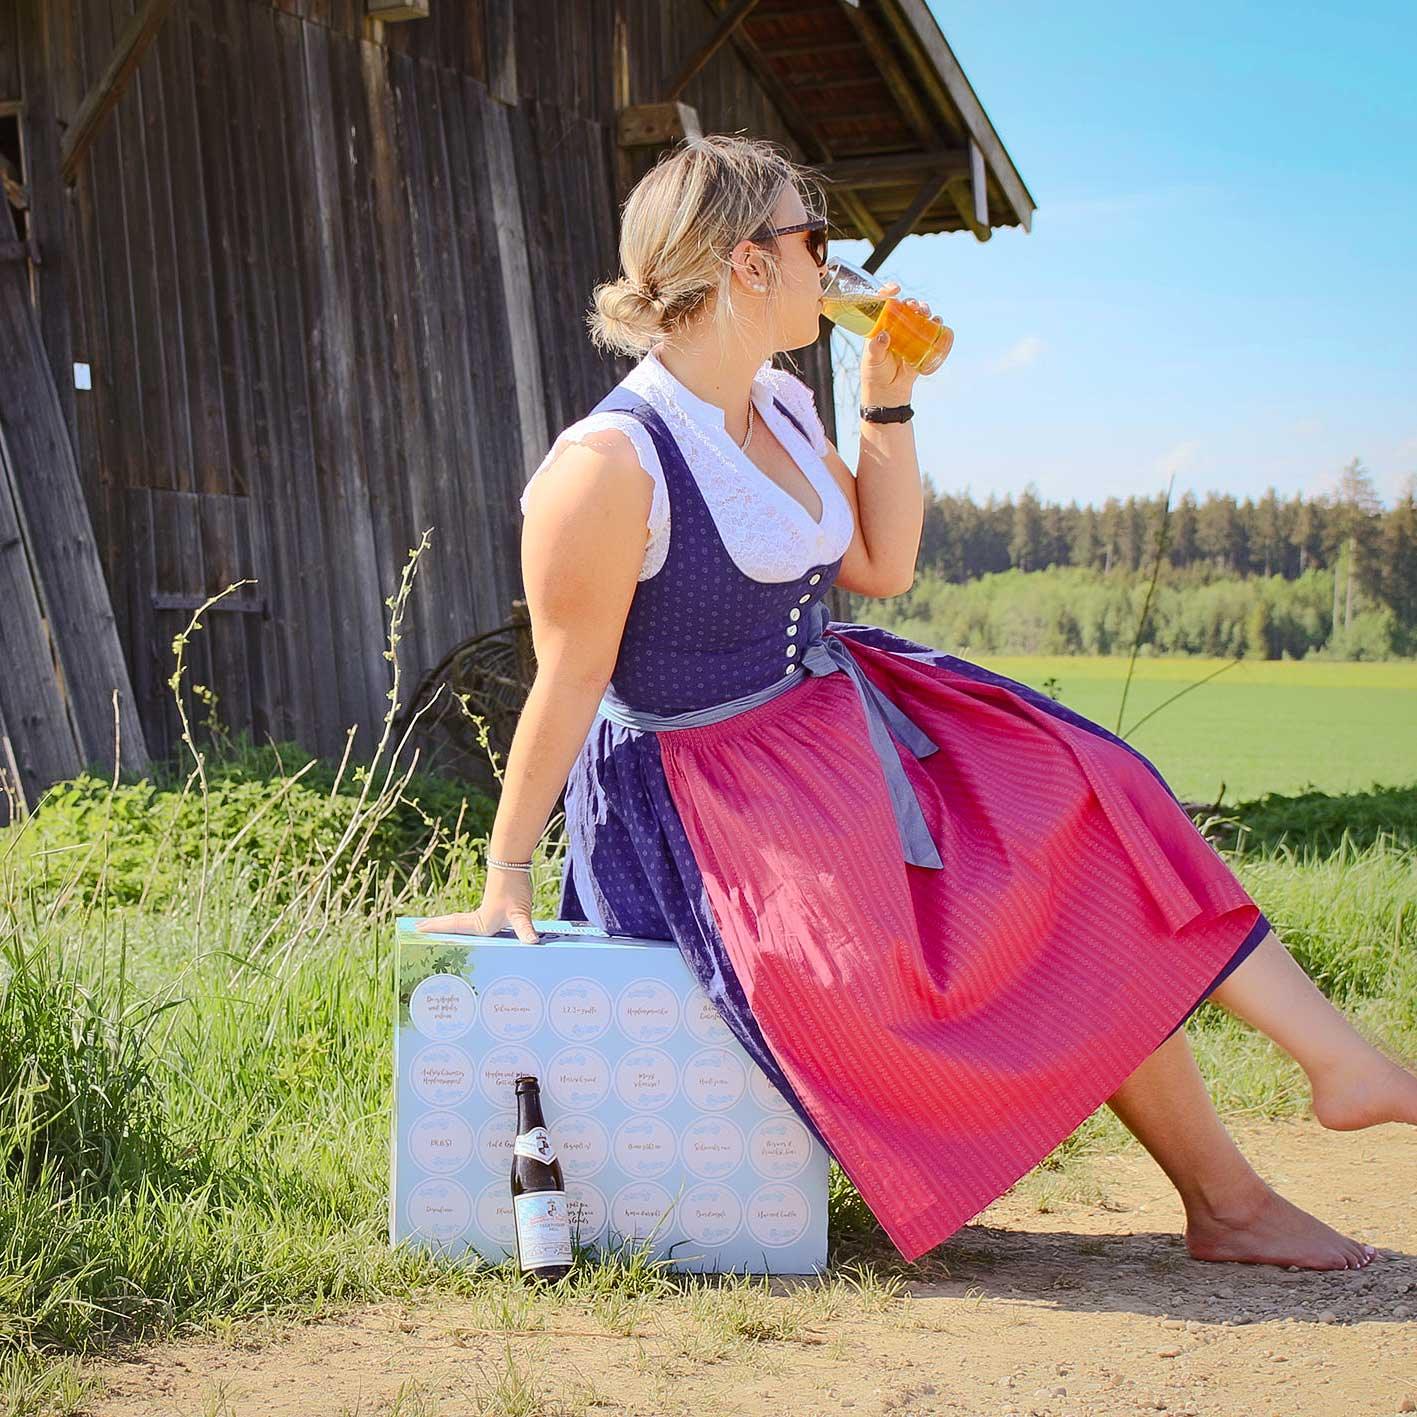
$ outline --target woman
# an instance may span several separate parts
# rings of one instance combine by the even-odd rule
[[[507,923],[533,943],[529,860],[564,784],[569,845],[558,913],[620,933],[673,940],[730,1028],[848,1175],[907,1261],[944,1240],[1029,1169],[1106,1100],[1179,1188],[1191,1255],[1207,1260],[1361,1269],[1376,1254],[1284,1201],[1247,1165],[1216,1116],[1179,1025],[1208,996],[1273,1038],[1306,1069],[1319,1121],[1340,1129],[1417,1118],[1417,1080],[1365,1043],[1312,985],[1148,760],[1108,731],[1023,684],[869,625],[828,622],[821,600],[833,582],[866,596],[898,595],[911,584],[924,512],[911,423],[864,415],[855,473],[826,438],[806,385],[765,361],[816,340],[826,228],[807,178],[770,144],[715,135],[684,143],[637,184],[623,213],[620,278],[596,288],[591,334],[603,346],[644,355],[590,417],[564,431],[523,494],[522,566],[539,668],[506,762],[483,899],[475,911],[426,919],[420,928],[493,934]],[[862,406],[906,406],[916,375],[877,341],[862,361]]]

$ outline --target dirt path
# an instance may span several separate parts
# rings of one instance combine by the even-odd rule
[[[553,1315],[545,1332],[500,1334],[507,1318],[447,1299],[370,1307],[304,1327],[246,1331],[237,1343],[183,1342],[102,1367],[110,1394],[89,1409],[98,1417],[291,1417],[611,1414],[776,1417],[977,1414],[1060,1417],[1159,1411],[1208,1417],[1347,1417],[1417,1411],[1417,1130],[1393,1126],[1351,1135],[1327,1133],[1311,1122],[1234,1127],[1260,1172],[1295,1201],[1381,1250],[1365,1272],[1320,1274],[1190,1261],[1179,1240],[1180,1207],[1164,1179],[1140,1150],[1080,1165],[1064,1193],[1038,1173],[996,1204],[943,1251],[950,1276],[893,1299],[864,1292],[828,1304],[797,1280],[755,1306],[685,1299],[618,1314],[612,1306]],[[535,1327],[535,1307],[510,1316],[516,1328]]]

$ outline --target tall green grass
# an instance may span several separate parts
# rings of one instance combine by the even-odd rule
[[[395,686],[381,738],[362,765],[295,762],[233,742],[203,747],[183,720],[191,769],[147,784],[62,785],[0,841],[0,1411],[72,1410],[83,1387],[67,1358],[123,1342],[264,1315],[310,1315],[354,1301],[438,1288],[486,1306],[493,1324],[536,1327],[556,1305],[587,1306],[614,1326],[653,1296],[699,1292],[713,1282],[672,1275],[638,1249],[580,1262],[555,1295],[530,1295],[510,1267],[451,1264],[386,1246],[391,1044],[391,950],[394,917],[469,906],[481,896],[490,804],[451,785],[422,781],[407,743],[391,741],[400,685],[395,650],[420,547],[388,605]],[[1236,869],[1309,971],[1375,1038],[1400,1055],[1417,1055],[1417,878],[1411,835],[1331,836],[1342,802],[1264,802],[1215,825],[1233,834]],[[1222,1109],[1232,1115],[1284,1115],[1305,1105],[1293,1067],[1252,1034],[1209,1006],[1189,1026]],[[903,1270],[846,1178],[832,1168],[833,1282],[877,1286]],[[554,820],[534,867],[537,915],[554,915],[563,846]],[[1049,1166],[1121,1137],[1104,1111],[1050,1157]],[[752,1281],[722,1281],[747,1315]],[[185,674],[186,634],[175,642],[174,692]],[[1395,805],[1412,820],[1417,792]]]

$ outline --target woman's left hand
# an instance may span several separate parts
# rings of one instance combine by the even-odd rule
[[[883,331],[866,343],[861,364],[861,405],[897,406],[908,403],[915,381],[919,376],[918,370],[904,362],[890,347],[888,333]],[[902,302],[928,317],[930,307],[915,299],[907,299]],[[891,281],[881,288],[884,295],[893,296],[899,289],[898,282]]]

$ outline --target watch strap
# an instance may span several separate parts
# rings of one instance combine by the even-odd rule
[[[909,403],[903,405],[895,406],[863,405],[859,409],[861,419],[869,422],[886,423],[905,422],[912,418],[914,411]]]

